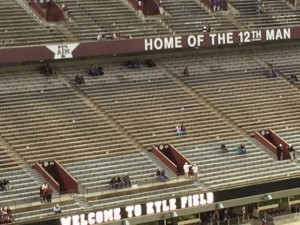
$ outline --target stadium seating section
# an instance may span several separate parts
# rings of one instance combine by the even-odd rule
[[[279,161],[250,136],[255,130],[272,129],[295,147],[297,154],[300,154],[299,85],[290,81],[291,74],[300,74],[299,46],[294,43],[280,45],[217,49],[210,50],[156,54],[152,55],[157,66],[152,68],[128,69],[124,64],[127,58],[76,61],[72,63],[54,63],[58,68],[56,76],[45,77],[39,73],[37,64],[32,64],[0,69],[0,152],[2,156],[0,167],[0,179],[8,178],[13,190],[0,192],[0,206],[11,206],[17,221],[46,217],[53,214],[52,208],[46,206],[39,208],[33,207],[40,204],[39,187],[45,180],[31,167],[38,161],[58,160],[79,182],[79,193],[76,199],[53,192],[53,204],[60,201],[64,213],[82,210],[86,207],[102,208],[114,206],[117,200],[123,204],[132,204],[150,199],[159,199],[183,195],[187,191],[192,192],[245,185],[256,182],[281,179],[291,176],[299,176],[299,162]],[[166,0],[162,2],[167,15],[159,16],[141,17],[127,0],[56,0],[58,4],[67,4],[70,16],[65,21],[57,23],[46,23],[33,13],[25,0],[12,0],[0,2],[0,47],[39,45],[72,41],[95,41],[98,34],[118,31],[121,35],[129,35],[134,38],[203,32],[203,26],[209,25],[213,31],[226,31],[240,29],[293,26],[299,23],[299,11],[286,1],[276,0],[265,1],[265,13],[257,17],[255,1],[247,0],[228,0],[228,12],[213,12],[200,2],[192,0]],[[192,162],[199,166],[199,176],[197,180],[186,180],[176,175],[149,152],[152,145],[171,143]],[[136,192],[126,192],[122,189],[114,190],[108,184],[114,175],[130,174],[132,184],[141,190]],[[86,76],[87,68],[96,63],[103,67],[105,74],[101,76]],[[169,179],[165,184],[153,177],[158,167],[165,168]],[[268,64],[272,64],[278,74],[277,78],[266,78],[265,73]],[[181,137],[176,135],[175,127],[177,123],[184,123],[187,134]],[[235,150],[239,144],[245,144],[248,154],[239,156]],[[85,76],[85,85],[76,85],[74,81],[75,74]],[[227,144],[230,153],[220,153],[221,143]],[[188,65],[190,77],[183,77],[183,70]],[[119,191],[119,197],[110,194]],[[106,196],[98,200],[99,195]]]

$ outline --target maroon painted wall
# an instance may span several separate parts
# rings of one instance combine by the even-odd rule
[[[144,2],[144,6],[143,11],[144,15],[156,15],[160,14],[159,12],[159,8],[158,3],[154,0],[143,0]]]
[[[139,9],[138,0],[129,0],[130,2],[137,11]]]
[[[154,0],[141,0],[142,4],[143,3],[142,7],[142,11],[144,15],[155,15],[159,14],[159,12],[158,3]],[[140,9],[139,8],[138,1],[140,0],[129,0],[136,10]]]
[[[41,6],[33,0],[31,0],[30,4],[32,9],[43,19],[46,21],[47,19],[46,14],[46,10],[43,10],[42,6]]]
[[[48,8],[47,11],[46,15],[47,21],[61,21],[65,19],[64,17],[63,10],[52,0],[50,0],[50,3]]]
[[[175,173],[177,174],[177,166],[161,152],[156,146],[152,146],[152,154],[155,156],[162,162],[170,169]]]
[[[60,178],[61,182],[60,183],[63,188],[63,189],[61,188],[64,193],[78,193],[78,183],[76,179],[66,170],[65,169],[59,162],[55,160],[55,169],[56,177]]]
[[[283,160],[290,159],[289,151],[288,147],[288,143],[278,136],[275,132],[270,129],[269,130],[259,131],[255,131],[254,134],[254,138],[262,144],[268,149],[275,155],[276,155],[276,146],[279,146],[277,145],[282,144],[283,154]]]
[[[183,166],[185,163],[186,162],[191,165],[192,163],[183,155],[173,146],[170,144],[169,143],[170,148],[169,149],[169,153],[172,154],[176,161],[176,164],[178,168],[178,173],[180,174],[184,174],[183,167]]]
[[[59,183],[52,177],[42,165],[42,163],[35,163],[35,168],[48,183],[50,183],[53,188],[59,193],[61,192]]]
[[[60,193],[77,193],[78,191],[78,183],[72,176],[72,175],[67,172],[60,163],[55,160],[56,161],[52,161],[48,162],[47,166],[44,165],[44,163],[36,163],[36,168],[39,173]]]
[[[184,166],[185,162],[189,162],[187,163],[190,164],[192,163],[176,149],[170,144],[167,145],[162,145],[163,147],[163,149],[158,148],[154,146],[153,145],[152,149],[156,150],[152,152],[155,154],[160,156],[158,157],[164,159],[160,161],[162,161],[171,169],[174,171],[176,167],[176,171],[175,172],[179,175],[180,175],[184,174],[183,169],[183,164]],[[170,162],[176,166],[170,167],[170,165],[171,165]]]

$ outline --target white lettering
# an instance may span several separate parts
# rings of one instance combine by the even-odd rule
[[[69,216],[65,218],[64,217],[60,219],[61,223],[61,225],[71,225],[71,216]]]
[[[227,33],[226,34],[227,44],[233,44],[233,33],[231,32]]]
[[[196,37],[192,35],[190,35],[189,37],[188,35],[187,42],[189,47],[195,47],[196,45]]]
[[[186,206],[188,198],[186,197],[181,197],[181,208],[186,208]]]
[[[85,214],[81,214],[80,217],[80,225],[88,225],[88,222],[85,218]]]
[[[122,219],[121,212],[121,208],[115,208],[108,210],[93,212],[87,214],[83,214],[66,217],[62,217],[60,220],[62,225],[90,225],[99,224],[104,222],[120,220]],[[181,208],[193,207],[201,205],[209,204],[214,202],[214,196],[212,192],[207,192],[209,193],[204,194],[184,196],[180,198],[181,203],[180,204]],[[146,203],[146,214],[148,215],[156,213],[165,212],[172,210],[177,210],[177,198],[170,198],[172,199]],[[126,206],[125,209],[128,218],[142,216],[142,205],[137,205],[131,206]]]
[[[94,225],[96,223],[95,218],[95,214],[96,213],[92,212],[88,214],[88,224],[90,225]]]
[[[104,222],[111,221],[113,221],[113,210],[111,209],[109,210],[104,210],[104,214],[103,212],[104,216]]]
[[[103,212],[102,211],[98,211],[97,213],[96,211],[96,223],[102,223],[104,220]]]
[[[204,40],[204,35],[197,35],[197,46],[201,46],[201,44]]]
[[[278,40],[278,39],[282,40],[283,38],[282,33],[280,29],[277,29],[276,35],[275,39]]]
[[[161,50],[163,47],[163,42],[161,38],[155,38],[154,41],[154,48],[157,50]]]
[[[112,211],[114,211],[114,220],[120,220],[121,218],[121,209],[120,208],[116,208]]]
[[[208,203],[207,202],[205,198],[204,194],[200,194],[200,205],[204,205]]]
[[[206,194],[207,198],[207,204],[210,204],[214,202],[214,196],[212,192],[209,192]]]
[[[127,211],[127,217],[129,218],[133,217],[133,214],[134,206],[128,206],[124,209]]]
[[[176,204],[176,200],[177,199],[173,198],[169,200],[170,206],[170,210],[176,210],[177,208]]]
[[[134,209],[134,213],[136,217],[143,215],[142,214],[142,209],[141,205],[135,205]]]
[[[146,211],[147,215],[154,214],[154,208],[153,210],[154,203],[152,202],[150,202],[146,204]]]
[[[182,37],[180,36],[176,37],[175,38],[175,48],[182,48]]]
[[[165,212],[169,211],[169,207],[167,203],[167,200],[163,200],[162,203],[162,211]]]
[[[145,47],[145,51],[152,50],[153,50],[153,40],[151,39],[145,39],[144,43]]]
[[[153,204],[155,204],[156,212],[156,213],[160,213],[161,211],[161,201],[157,201]]]
[[[193,195],[193,206],[199,206],[199,204],[200,206],[199,195]]]
[[[211,44],[214,45],[215,45],[215,42],[216,34],[209,34],[209,36],[211,39]]]
[[[291,37],[291,33],[290,28],[285,28],[283,29],[284,35],[283,34],[284,38],[285,39],[290,39]]]
[[[80,216],[78,215],[74,215],[72,218],[72,225],[80,225],[80,220],[79,222]]]
[[[226,44],[226,37],[225,33],[221,33],[219,34],[218,35],[218,45],[225,44]]]
[[[275,39],[275,34],[274,29],[270,30],[266,30],[266,41],[273,40]]]
[[[174,39],[172,37],[168,38],[170,37],[165,37],[164,40],[164,48],[166,49],[170,49],[174,48]]]
[[[193,205],[193,200],[192,196],[188,196],[188,207],[192,207]]]

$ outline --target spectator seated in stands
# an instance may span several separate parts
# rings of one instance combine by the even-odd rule
[[[89,68],[87,72],[88,75],[93,76],[100,76],[104,75],[103,68],[104,67],[98,66],[94,67],[93,69],[93,67]]]
[[[68,8],[66,4],[62,4],[62,6],[61,7],[65,18],[67,19],[68,17]]]
[[[126,66],[131,69],[137,69],[142,68],[142,62],[141,64],[140,60],[136,59],[134,60],[129,60],[126,62]]]
[[[156,63],[154,63],[152,59],[146,59],[145,64],[149,67],[156,67]]]
[[[183,75],[184,77],[188,77],[189,75],[189,73],[188,66],[186,66],[183,71]]]
[[[8,191],[12,189],[11,188],[9,181],[7,179],[3,179],[2,184],[2,190]]]
[[[162,5],[162,3],[163,5],[162,0],[160,0],[158,4],[160,15],[163,15],[164,13],[164,9]]]
[[[3,208],[0,208],[0,224],[5,224],[14,222],[14,220],[11,209],[8,206],[5,210],[4,206]]]
[[[227,153],[228,151],[228,149],[227,149],[225,144],[221,144],[221,152],[223,153]]]
[[[125,175],[121,177],[122,183],[125,187],[131,187],[131,183],[130,178],[128,174]]]
[[[45,62],[47,63],[43,65],[40,67],[40,73],[45,75],[47,76],[56,75],[57,73],[56,74],[56,69],[55,67],[51,67],[49,64],[49,62]]]
[[[122,187],[123,185],[123,183],[120,176],[116,176],[112,178],[109,184],[110,184],[112,188]]]
[[[162,182],[166,182],[167,178],[168,179],[165,173],[165,170],[160,168],[158,168],[156,172],[155,178]]]
[[[300,3],[300,0],[294,0],[294,5],[296,8],[299,7]]]
[[[256,11],[257,15],[259,15],[263,14],[264,10],[264,4],[263,0],[257,0]]]
[[[237,150],[238,154],[246,154],[247,153],[244,145],[242,143],[241,145],[237,147]]]
[[[183,124],[177,124],[176,127],[176,133],[180,136],[182,136],[186,134],[186,132],[185,128]]]
[[[267,78],[276,78],[277,77],[277,73],[273,70],[272,71],[268,71],[266,75]]]
[[[203,25],[203,32],[208,33],[212,30],[211,29],[209,25],[205,25],[204,27]]]
[[[101,41],[103,38],[104,40],[103,35],[104,34],[100,33],[98,34],[96,39],[99,41]]]
[[[85,84],[85,80],[83,76],[81,75],[82,76],[77,75],[76,74],[75,79],[76,84]]]
[[[290,79],[292,83],[294,83],[298,82],[298,79],[296,74],[292,74]]]
[[[56,204],[53,208],[54,215],[55,214],[60,214],[61,213],[61,209],[59,205],[60,204]]]
[[[112,39],[114,40],[118,40],[121,39],[121,36],[119,32],[118,31],[114,31],[112,35]]]

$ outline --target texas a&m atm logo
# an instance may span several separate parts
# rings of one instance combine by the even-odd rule
[[[71,44],[65,44],[55,45],[51,45],[45,46],[54,53],[54,59],[62,59],[73,58],[72,52],[76,49],[79,44],[80,43],[75,43]]]

